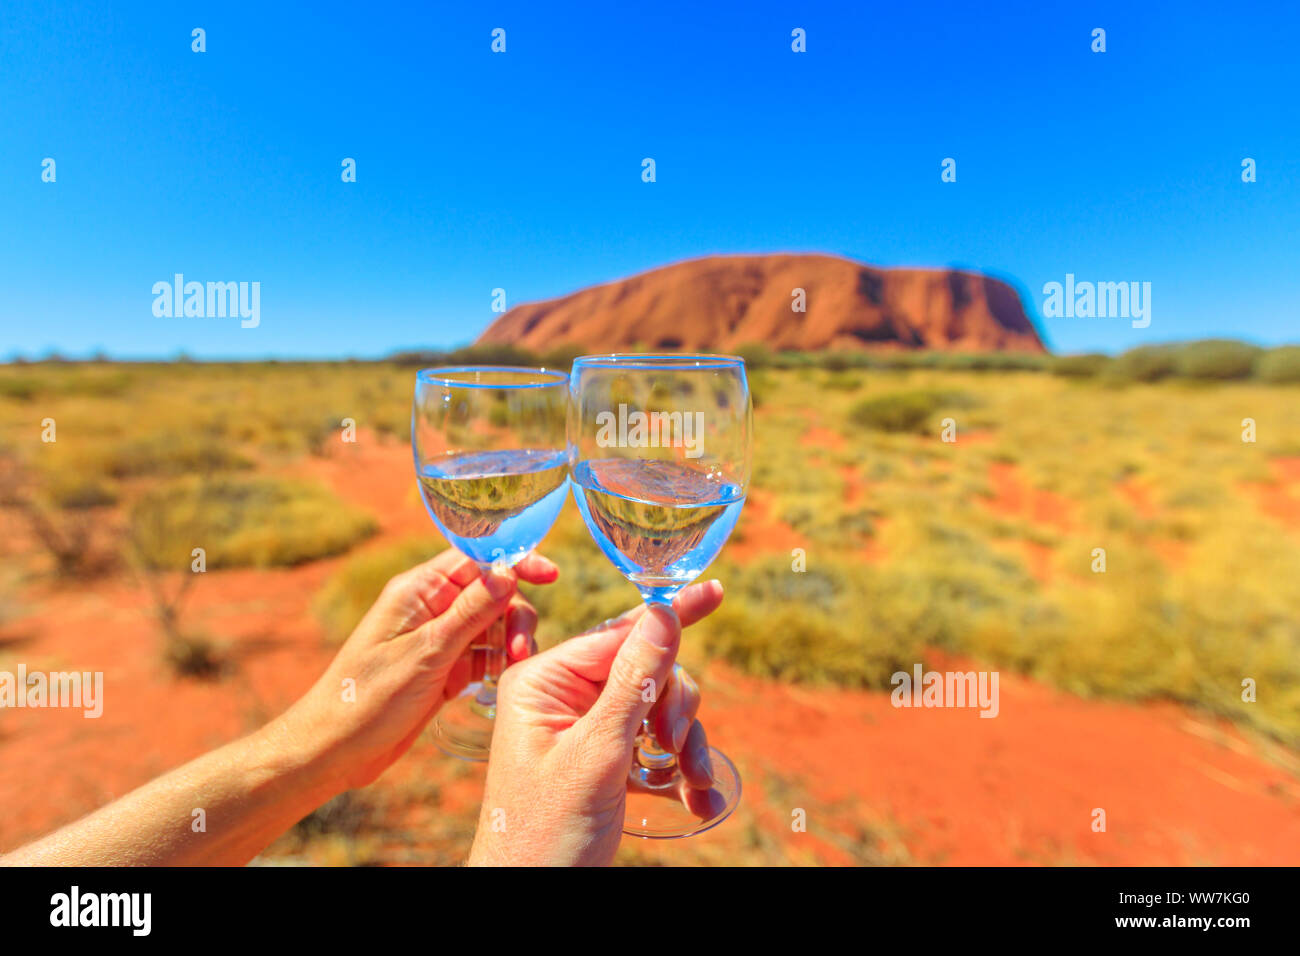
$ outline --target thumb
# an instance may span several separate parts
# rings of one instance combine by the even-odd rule
[[[680,642],[681,624],[671,607],[657,605],[649,608],[641,617],[622,645],[610,669],[609,676],[596,703],[583,719],[598,733],[615,736],[629,746],[639,731],[643,720],[661,692],[667,688],[672,665]]]

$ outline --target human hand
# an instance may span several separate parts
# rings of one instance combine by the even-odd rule
[[[721,584],[711,581],[684,589],[674,602],[674,610],[641,607],[507,670],[499,685],[497,718],[481,816],[469,863],[476,865],[601,865],[610,863],[621,839],[632,750],[643,721],[649,715],[661,746],[676,753],[691,792],[669,796],[707,801],[712,775],[704,729],[694,717],[699,705],[699,690],[686,673],[673,670],[682,628],[716,611],[723,597]],[[647,679],[663,690],[653,704],[642,694]]]
[[[512,569],[492,569],[484,576],[473,561],[454,550],[446,550],[431,560],[392,578],[318,682],[263,733],[284,742],[286,753],[306,754],[330,776],[339,791],[367,785],[407,751],[444,701],[457,695],[468,682],[481,675],[482,659],[476,665],[470,645],[496,619],[505,614],[507,657],[517,662],[535,651],[536,610],[516,591],[518,578],[537,585],[555,581],[559,568],[546,558],[531,553]]]

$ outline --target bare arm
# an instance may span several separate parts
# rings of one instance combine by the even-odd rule
[[[277,721],[255,733],[202,756],[142,786],[109,805],[0,859],[0,864],[18,866],[57,865],[94,866],[141,865],[241,865],[249,861],[285,830],[342,790],[342,781],[320,756],[312,757],[299,741],[293,740],[282,721]]]

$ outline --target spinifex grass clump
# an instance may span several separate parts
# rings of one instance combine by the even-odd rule
[[[961,393],[916,389],[885,394],[865,399],[852,407],[849,415],[855,424],[865,427],[888,432],[899,432],[926,433],[937,413],[944,409],[955,411],[969,405],[969,399]]]
[[[244,566],[263,567],[294,565],[343,552],[377,530],[373,518],[341,501],[324,488],[311,483],[266,477],[223,476],[212,478],[184,478],[144,493],[131,508],[131,533],[144,542],[143,556],[152,568],[189,568],[194,548],[204,548],[207,570]]]
[[[1256,377],[1263,382],[1281,384],[1300,384],[1300,346],[1284,346],[1266,352],[1258,358],[1255,367]]]

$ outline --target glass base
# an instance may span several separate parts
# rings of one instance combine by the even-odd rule
[[[630,771],[623,833],[650,839],[668,839],[685,837],[710,829],[725,820],[738,805],[741,792],[740,777],[733,763],[715,747],[709,749],[713,774],[712,787],[708,789],[691,789],[676,767],[663,774],[635,763]]]
[[[471,761],[487,761],[495,722],[495,703],[487,704],[478,699],[483,686],[479,683],[472,683],[455,699],[448,701],[441,707],[432,724],[433,739],[440,750],[452,756]]]

